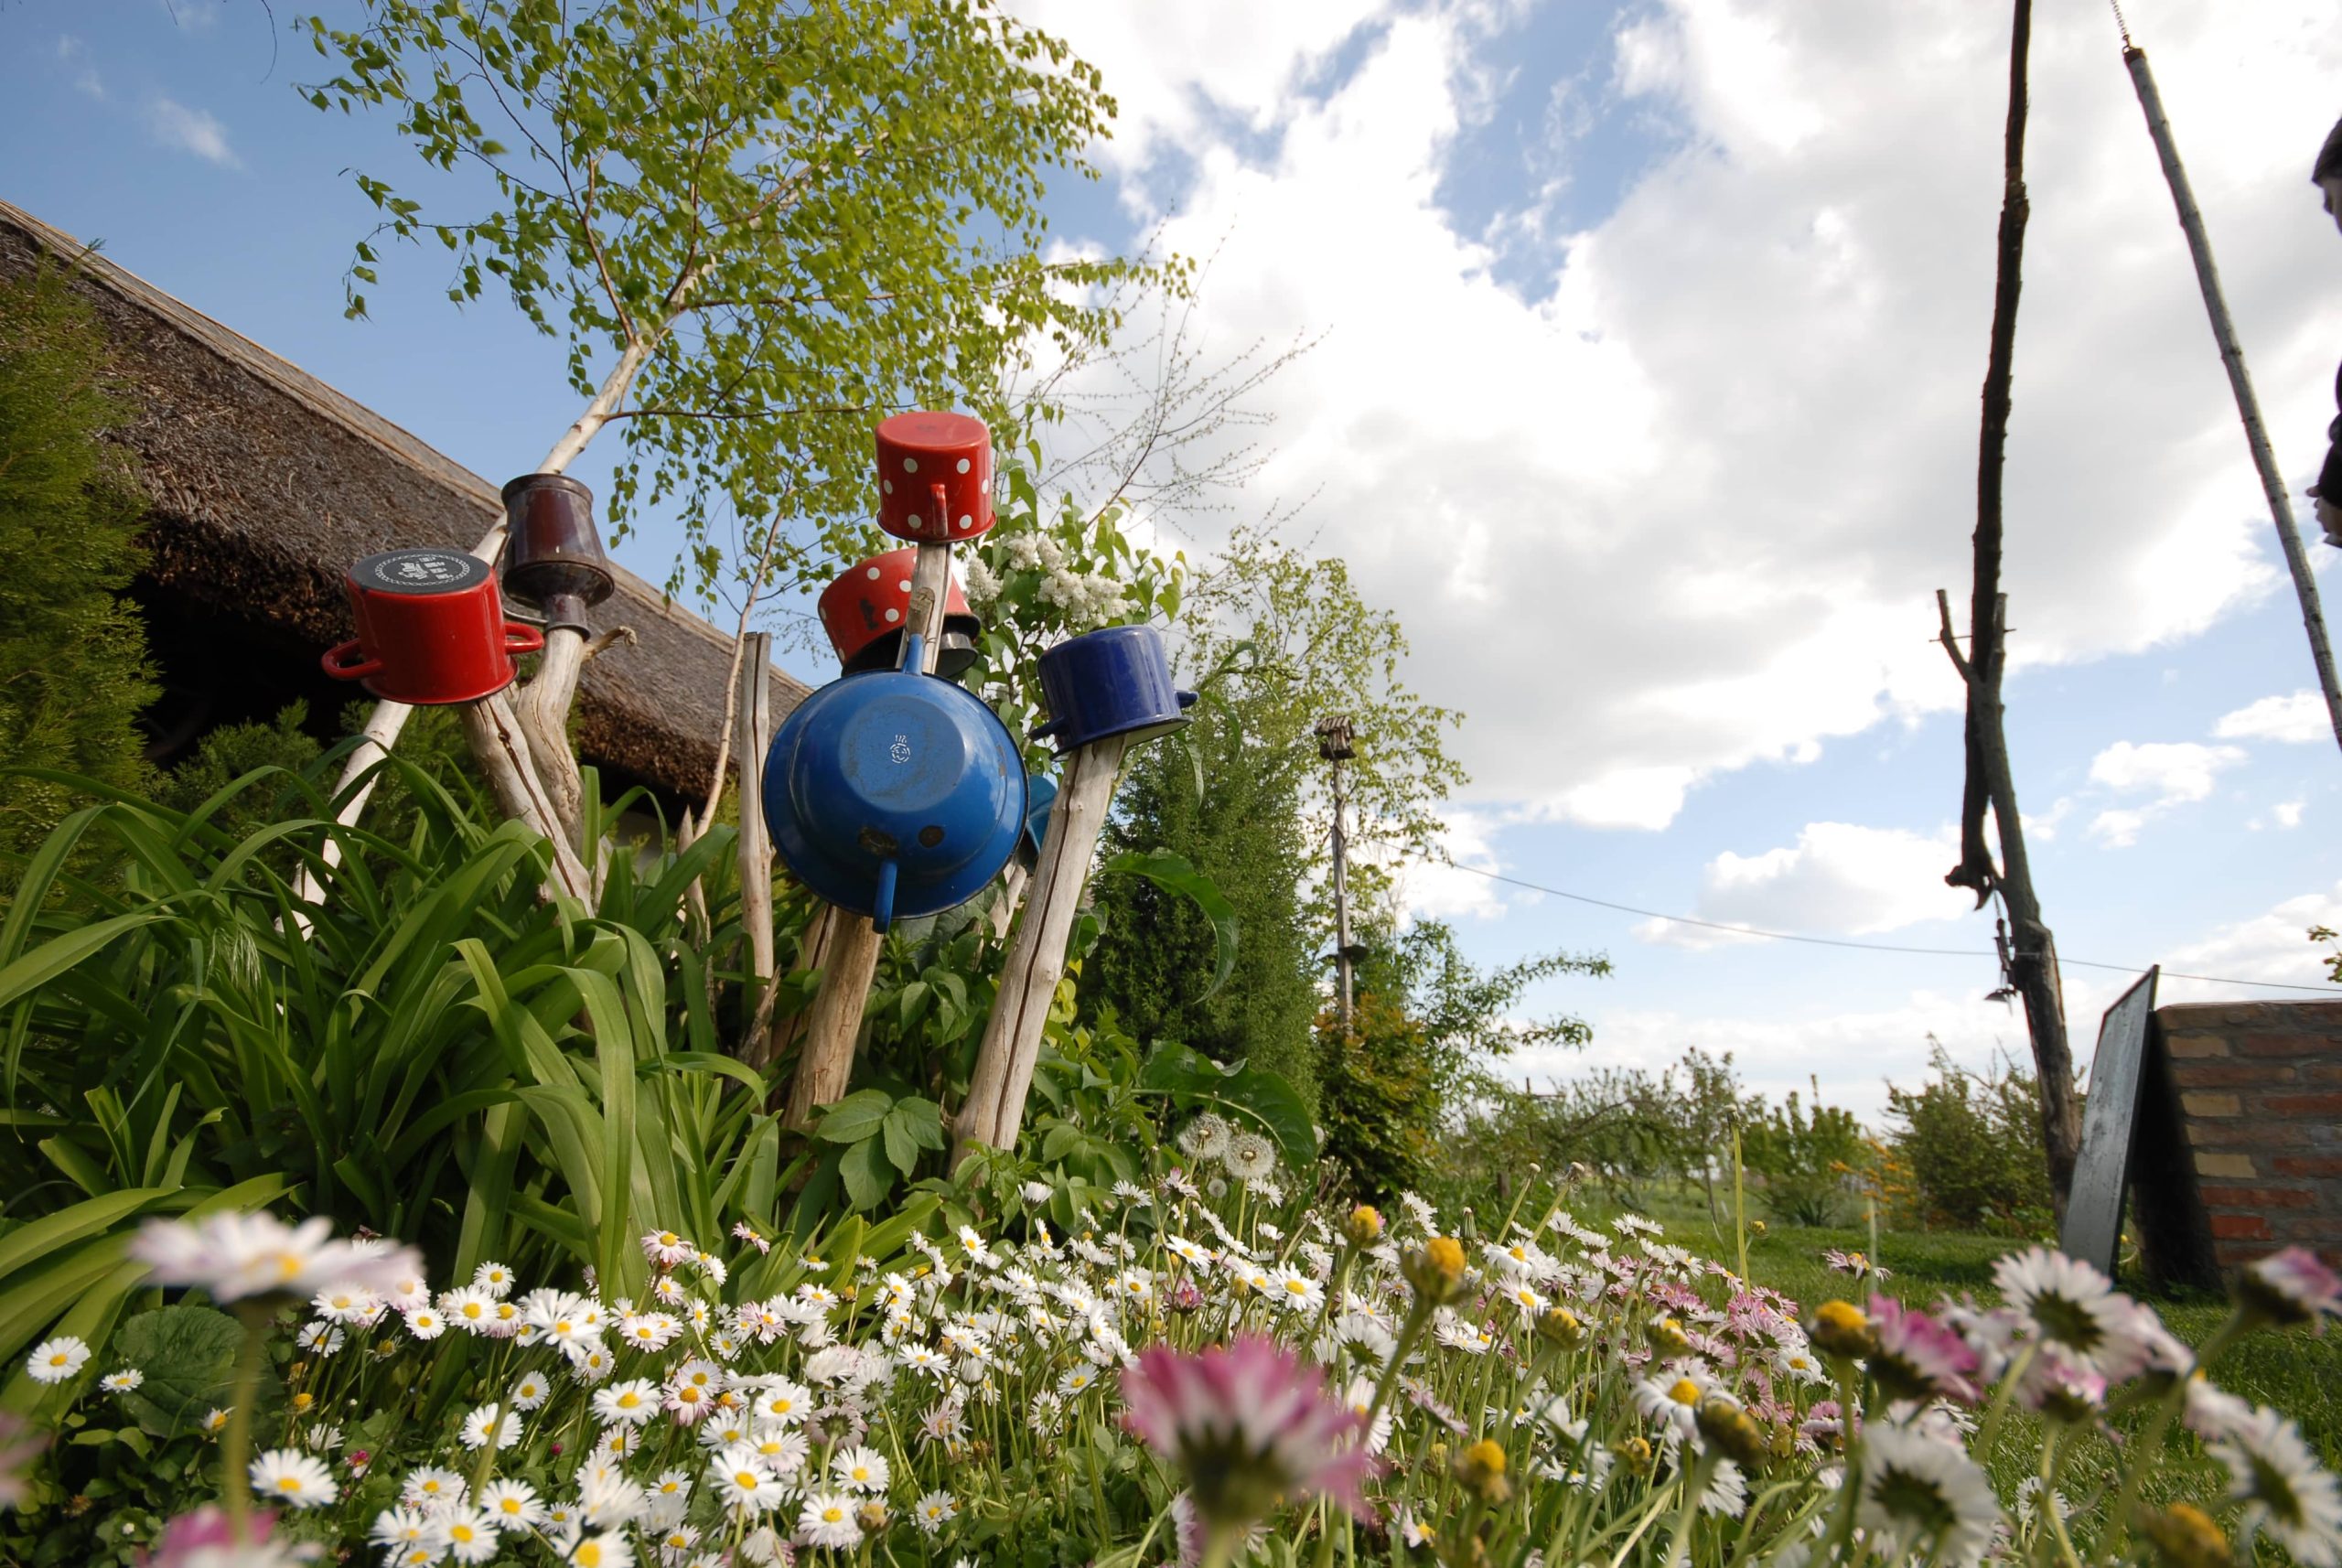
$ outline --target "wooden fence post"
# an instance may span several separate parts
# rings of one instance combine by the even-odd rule
[[[795,1130],[810,1125],[815,1107],[842,1099],[850,1078],[862,1020],[884,940],[868,920],[832,908],[822,917],[832,924],[820,986],[803,1027],[803,1046],[788,1100],[783,1123]],[[923,542],[919,545],[905,630],[920,638],[922,674],[933,672],[939,650],[951,570],[950,542]]]
[[[500,692],[457,707],[468,744],[506,817],[524,823],[549,840],[553,852],[553,866],[543,890],[546,897],[564,897],[591,901],[591,880],[577,852],[560,824],[555,808],[538,775],[527,739],[506,693]]]
[[[1050,1005],[1065,969],[1067,946],[1124,755],[1127,738],[1117,734],[1075,750],[1069,759],[1029,886],[1022,920],[1015,929],[993,1011],[988,1018],[967,1099],[955,1124],[954,1165],[979,1145],[1003,1150],[1014,1146]]]
[[[770,634],[747,633],[741,673],[735,694],[739,829],[737,845],[743,923],[747,939],[752,1006],[747,1038],[758,1038],[768,1023],[773,1004],[775,957],[771,873],[772,849],[763,806],[763,771],[770,736]]]

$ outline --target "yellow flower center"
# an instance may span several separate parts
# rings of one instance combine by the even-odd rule
[[[603,1561],[603,1554],[599,1541],[587,1541],[580,1543],[572,1557],[572,1563],[579,1568],[599,1568]]]
[[[838,1523],[843,1519],[843,1510],[833,1506],[823,1509],[822,1519],[825,1523]]]
[[[736,1484],[745,1489],[754,1489],[760,1484],[757,1473],[742,1470],[736,1473]]]
[[[300,1478],[293,1476],[285,1476],[279,1478],[277,1485],[280,1490],[288,1494],[298,1492],[301,1488]]]
[[[1696,1405],[1700,1398],[1700,1391],[1697,1385],[1687,1378],[1680,1378],[1667,1391],[1668,1397],[1673,1402],[1688,1406]]]
[[[1297,1295],[1306,1294],[1307,1291],[1307,1283],[1304,1281],[1296,1279],[1286,1282],[1286,1288],[1289,1293]]]

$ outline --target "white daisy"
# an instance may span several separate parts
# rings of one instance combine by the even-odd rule
[[[957,1502],[949,1492],[938,1490],[924,1495],[913,1505],[912,1519],[915,1526],[924,1534],[933,1538],[959,1511]]]
[[[851,1490],[872,1494],[884,1493],[891,1477],[888,1460],[868,1446],[855,1446],[834,1455],[830,1466],[830,1474],[836,1483]]]
[[[607,1423],[621,1423],[632,1427],[639,1427],[652,1419],[661,1407],[662,1396],[658,1385],[645,1379],[629,1379],[599,1390],[592,1396],[592,1408],[596,1418]]]
[[[523,1482],[508,1479],[496,1481],[485,1487],[480,1495],[479,1508],[502,1530],[533,1527],[545,1521],[545,1510],[534,1488]]]
[[[2041,1339],[2059,1347],[2080,1369],[2117,1380],[2129,1377],[2143,1364],[2148,1348],[2147,1323],[2132,1299],[2114,1291],[2107,1278],[2089,1263],[2037,1245],[2022,1253],[2003,1256],[1994,1266],[1994,1279],[2007,1307],[2029,1321]]]
[[[551,1393],[551,1383],[543,1374],[530,1370],[516,1379],[508,1394],[508,1402],[514,1410],[533,1411],[545,1403]]]
[[[131,1391],[140,1387],[144,1380],[143,1372],[136,1368],[125,1368],[101,1378],[100,1387],[106,1391],[118,1393]]]
[[[519,1441],[521,1432],[521,1423],[518,1414],[492,1404],[478,1408],[467,1416],[460,1432],[460,1440],[467,1448],[479,1449],[492,1441],[499,1451],[510,1448]]]
[[[1270,1271],[1269,1295],[1287,1310],[1298,1313],[1312,1313],[1321,1307],[1325,1300],[1324,1287],[1314,1276],[1289,1265],[1281,1265]]]
[[[38,1384],[58,1384],[77,1375],[91,1356],[89,1346],[80,1338],[68,1336],[56,1337],[38,1345],[27,1358],[25,1368],[27,1375]]]
[[[569,1551],[565,1560],[572,1568],[632,1568],[636,1561],[632,1547],[620,1533],[611,1532],[583,1536]]]
[[[499,1527],[487,1512],[476,1507],[465,1506],[447,1510],[434,1520],[431,1542],[453,1556],[458,1563],[480,1563],[496,1554],[499,1544]]]
[[[387,1290],[405,1275],[421,1273],[420,1258],[412,1248],[330,1240],[331,1221],[314,1216],[295,1229],[265,1212],[230,1212],[210,1216],[199,1221],[149,1219],[129,1249],[132,1259],[150,1265],[152,1283],[200,1286],[214,1302],[227,1302],[262,1294],[305,1297],[331,1286],[344,1284]]]
[[[307,1509],[330,1505],[339,1496],[338,1486],[324,1463],[295,1448],[266,1451],[250,1463],[249,1477],[254,1492],[274,1505]]]
[[[2226,1437],[2207,1446],[2230,1471],[2229,1496],[2243,1503],[2241,1518],[2245,1541],[2262,1531],[2273,1537],[2300,1563],[2314,1568],[2334,1568],[2342,1562],[2342,1487],[2316,1463],[2294,1423],[2264,1406],[2237,1423]]]
[[[864,1535],[856,1518],[857,1505],[850,1496],[843,1493],[816,1493],[806,1497],[799,1518],[797,1534],[808,1545],[817,1548],[844,1551],[859,1546]]]
[[[715,1495],[725,1508],[753,1516],[779,1506],[785,1500],[788,1488],[767,1466],[753,1446],[735,1444],[718,1452],[709,1466],[708,1478]]]
[[[1984,1472],[1961,1449],[1885,1422],[1875,1422],[1864,1429],[1857,1508],[1857,1521],[1885,1547],[1888,1558],[1928,1557],[1941,1564],[1974,1564],[1981,1560],[2002,1514]]]

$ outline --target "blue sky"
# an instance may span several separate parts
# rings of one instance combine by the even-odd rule
[[[1938,886],[1960,793],[1957,689],[1931,637],[1935,587],[1964,593],[1997,166],[2004,19],[1957,0],[1881,8],[1864,0],[1475,0],[1148,5],[1037,0],[1021,7],[1102,68],[1124,111],[1101,186],[1068,189],[1057,224],[1069,238],[1117,248],[1149,231],[1216,259],[1199,313],[1215,352],[1320,332],[1325,342],[1263,392],[1276,453],[1233,516],[1313,496],[1298,525],[1406,621],[1418,688],[1471,715],[1458,746],[1474,773],[1450,845],[1464,864],[1623,904],[1856,940],[1987,950],[1991,921]],[[2010,469],[2011,738],[2043,902],[2067,956],[2315,984],[2310,920],[2342,926],[2336,749],[2288,699],[2313,682],[2303,635],[2164,195],[2103,16],[2057,15],[2036,37],[2033,221]],[[0,192],[497,479],[530,467],[574,411],[556,349],[492,302],[457,311],[428,253],[392,253],[365,324],[342,319],[340,272],[371,215],[343,171],[410,172],[382,121],[316,113],[293,95],[317,59],[250,4],[116,2],[0,12]],[[1752,1079],[1784,1090],[1817,1071],[1833,1096],[1872,1112],[1882,1074],[1916,1077],[1931,1031],[1969,1061],[2025,1040],[1986,961],[1683,940],[1630,917],[1442,871],[1411,875],[1410,894],[1490,961],[1557,947],[1609,951],[1618,974],[1539,997],[1595,1023],[1595,1060],[1657,1062],[1692,1044],[1735,1050]],[[2315,467],[2342,333],[2342,248],[2305,181],[2342,49],[2307,0],[2237,10],[2142,0],[2134,16],[2186,147],[2284,467],[2297,490]],[[2084,1045],[2126,975],[2071,971],[2071,1025]],[[672,544],[654,528],[618,553],[645,577],[665,577]],[[2282,994],[2171,983],[2166,998]]]

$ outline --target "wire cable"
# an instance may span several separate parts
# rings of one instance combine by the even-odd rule
[[[1958,950],[1870,942],[1769,930],[1670,914],[1570,892],[1477,867],[1413,856],[1421,865],[1442,866],[1563,899],[1655,919],[1757,939],[1866,951],[1910,955],[1956,957],[1998,961],[1998,953],[1978,950]],[[2335,986],[2320,986],[2187,973],[2165,969],[2161,972],[2165,978],[2342,996]],[[2081,967],[2133,974],[2144,974],[2146,966],[2111,963],[2059,957],[2059,966]]]

